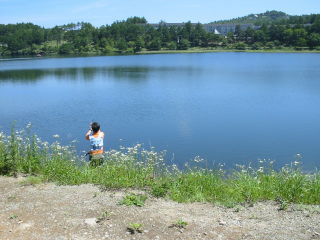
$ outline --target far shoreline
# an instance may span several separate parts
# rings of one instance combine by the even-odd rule
[[[320,50],[305,50],[285,49],[281,49],[261,50],[248,50],[228,49],[201,49],[197,48],[197,49],[177,50],[166,50],[146,51],[144,50],[137,53],[133,55],[155,54],[161,54],[182,53],[217,53],[230,52],[257,53],[320,53]]]

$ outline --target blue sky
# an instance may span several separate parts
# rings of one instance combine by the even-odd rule
[[[289,14],[296,15],[315,13],[320,13],[320,0],[257,0],[225,0],[221,1],[209,0],[111,0],[53,0],[49,1],[41,0],[0,0],[0,23],[4,24],[22,22],[31,22],[41,26],[48,27],[82,21],[89,22],[96,26],[110,24],[117,20],[124,20],[129,17],[134,16],[144,16],[149,23],[156,23],[162,20],[169,22],[184,22],[188,21],[206,23],[216,20],[227,19],[246,15],[252,13],[261,13],[270,10],[276,10],[283,11]]]

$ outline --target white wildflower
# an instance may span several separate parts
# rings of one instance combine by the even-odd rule
[[[299,161],[295,161],[293,162],[294,166],[296,166],[300,164],[300,162]]]
[[[177,173],[180,172],[178,166],[175,164],[172,165],[172,170]]]
[[[197,156],[194,158],[194,162],[199,163],[205,160],[199,156]]]
[[[261,167],[256,171],[259,173],[263,173],[264,172],[264,168],[262,167]]]

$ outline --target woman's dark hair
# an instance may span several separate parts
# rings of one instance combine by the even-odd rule
[[[100,124],[96,122],[93,122],[91,125],[91,126],[93,133],[97,133],[100,129]]]

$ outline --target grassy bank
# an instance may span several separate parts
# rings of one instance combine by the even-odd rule
[[[107,188],[141,188],[146,189],[156,197],[166,197],[179,202],[191,202],[196,201],[218,203],[230,206],[240,203],[251,203],[266,200],[275,200],[283,204],[291,203],[320,204],[320,175],[317,171],[311,174],[306,174],[301,171],[299,161],[289,166],[285,166],[279,170],[274,170],[270,162],[261,161],[261,166],[256,169],[239,165],[234,171],[226,173],[219,165],[216,169],[207,169],[202,167],[204,160],[198,157],[186,164],[186,168],[183,172],[175,165],[165,165],[165,152],[157,152],[152,149],[146,150],[139,144],[133,147],[122,148],[118,151],[114,150],[106,152],[104,165],[97,167],[90,167],[83,157],[77,156],[72,146],[61,146],[59,141],[49,144],[30,134],[30,125],[24,130],[18,131],[12,130],[11,135],[0,134],[0,175],[15,175],[19,173],[38,175],[44,180],[69,185],[89,183],[101,185]]]
[[[190,48],[186,50],[163,50],[165,49],[153,51],[149,50],[144,50],[137,53],[138,54],[160,54],[181,53],[200,53],[221,52],[240,52],[261,53],[320,53],[320,50],[305,50],[307,49],[302,50],[298,50],[294,48],[282,48],[276,49],[278,48],[270,49],[259,49],[255,50],[249,49],[243,49],[243,50],[228,48]]]

